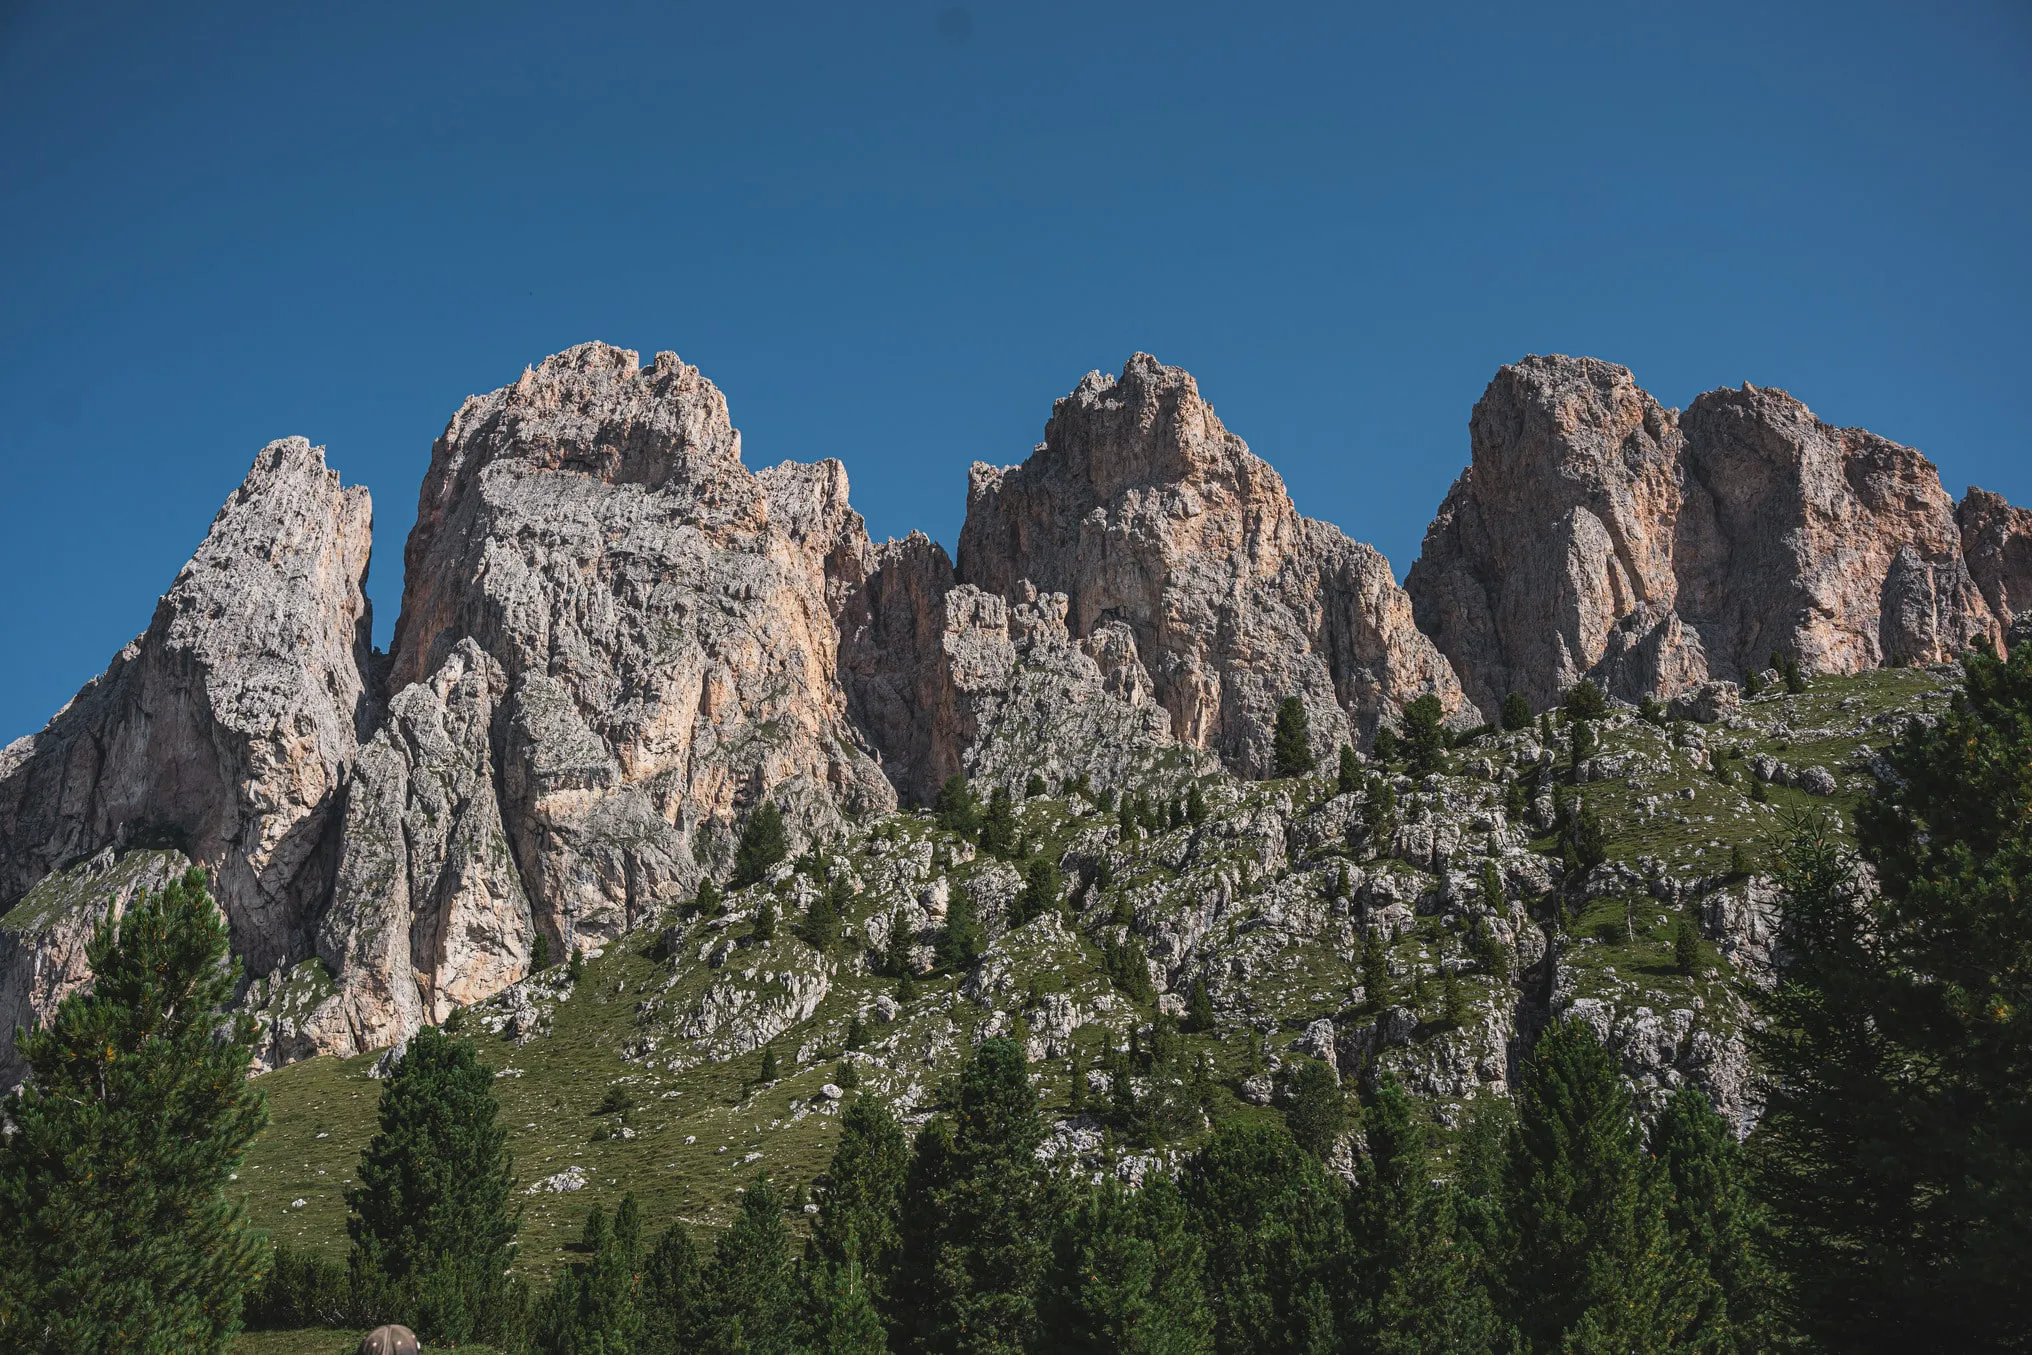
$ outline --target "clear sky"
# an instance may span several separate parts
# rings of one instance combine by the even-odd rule
[[[402,547],[431,442],[465,395],[511,382],[529,362],[588,338],[683,355],[726,390],[750,465],[840,456],[873,532],[957,538],[968,463],[1025,457],[1058,394],[1140,348],[1193,371],[1226,423],[1283,472],[1301,508],[1380,546],[1401,575],[1466,452],[1468,412],[1497,366],[1529,352],[1587,353],[1625,363],[1666,404],[1744,380],[1791,389],[1830,422],[1865,426],[1931,454],[1955,495],[1972,482],[2032,504],[2027,247],[2032,235],[2032,5],[2000,3],[1732,5],[972,4],[887,0],[872,4],[83,5],[0,0],[0,626],[0,740],[35,729],[136,632],[264,441],[302,433],[376,499],[375,632],[385,645],[399,602]]]

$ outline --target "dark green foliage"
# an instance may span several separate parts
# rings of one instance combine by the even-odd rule
[[[971,890],[963,887],[954,891],[948,904],[946,922],[936,944],[937,962],[941,969],[952,972],[963,972],[971,969],[985,951],[987,943]]]
[[[531,973],[539,973],[550,968],[551,962],[550,942],[547,935],[539,929],[533,941],[532,952]]]
[[[636,1103],[634,1094],[630,1088],[620,1082],[608,1085],[602,1101],[596,1110],[596,1114],[603,1114],[621,1113],[633,1108]]]
[[[684,1224],[674,1224],[665,1232],[643,1262],[638,1291],[644,1326],[634,1355],[691,1355],[704,1344],[703,1335],[708,1324],[703,1269],[698,1252]]]
[[[1353,747],[1344,743],[1341,747],[1338,759],[1336,781],[1336,794],[1352,794],[1360,788],[1362,779],[1359,759]]]
[[[1761,779],[1753,776],[1750,780],[1748,798],[1754,803],[1762,804],[1768,802],[1768,793],[1765,782]]]
[[[1285,698],[1278,707],[1273,732],[1272,761],[1274,775],[1278,777],[1293,777],[1310,773],[1316,765],[1310,742],[1309,716],[1302,701],[1294,696]]]
[[[1114,1099],[1113,1124],[1127,1142],[1151,1148],[1200,1129],[1199,1099],[1176,1025],[1169,1016],[1160,1014],[1152,1024],[1152,1036],[1147,1048],[1139,1046],[1138,1031],[1131,1029],[1131,1049],[1114,1071]],[[1139,1067],[1147,1073],[1139,1091],[1132,1078]]]
[[[1467,1024],[1473,1015],[1467,992],[1451,967],[1442,967],[1440,1010],[1440,1024],[1449,1029],[1458,1029]]]
[[[1260,1352],[1329,1352],[1339,1347],[1336,1297],[1345,1294],[1348,1245],[1342,1190],[1314,1156],[1302,1150],[1284,1129],[1257,1121],[1223,1124],[1208,1145],[1188,1163],[1180,1183],[1192,1228],[1204,1251],[1202,1275],[1215,1326],[1215,1350],[1221,1355],[1256,1355]]]
[[[1506,1219],[1501,1290],[1505,1317],[1519,1327],[1532,1350],[1649,1350],[1669,1348],[1687,1328],[1701,1296],[1666,1225],[1663,1183],[1644,1150],[1639,1122],[1615,1061],[1587,1025],[1568,1019],[1542,1033],[1526,1064],[1504,1175]]]
[[[1787,694],[1798,695],[1804,692],[1807,685],[1797,660],[1787,658],[1778,666],[1782,681]]]
[[[1729,858],[1728,875],[1733,879],[1740,880],[1746,878],[1752,873],[1749,855],[1741,843],[1731,845]]]
[[[1774,1350],[1784,1344],[1776,1319],[1778,1293],[1777,1278],[1758,1248],[1767,1223],[1749,1191],[1748,1166],[1729,1124],[1716,1113],[1703,1093],[1689,1085],[1676,1091],[1651,1132],[1651,1150],[1664,1173],[1668,1191],[1667,1224],[1693,1264],[1709,1278],[1690,1335],[1694,1349],[1744,1355]]]
[[[1027,777],[1024,793],[1026,799],[1042,797],[1047,794],[1047,786],[1043,777],[1034,772]]]
[[[853,1090],[859,1087],[860,1081],[856,1061],[844,1058],[837,1066],[835,1074],[835,1081],[843,1090]]]
[[[1590,870],[1606,861],[1607,839],[1606,830],[1596,810],[1577,794],[1570,802],[1566,813],[1562,814],[1559,832],[1560,847],[1570,869]]]
[[[938,824],[947,831],[966,837],[972,837],[980,829],[980,808],[965,775],[955,773],[943,783],[934,800],[934,811]]]
[[[810,945],[821,951],[829,950],[838,942],[840,933],[840,903],[843,897],[850,898],[850,889],[844,878],[816,894],[808,907],[801,929],[802,938]]]
[[[1503,730],[1507,732],[1521,731],[1529,727],[1532,721],[1532,715],[1528,701],[1521,693],[1511,692],[1506,697],[1502,706],[1501,723]]]
[[[95,982],[63,1000],[50,1024],[18,1037],[32,1079],[4,1101],[4,1120],[13,1130],[0,1139],[0,1347],[12,1352],[224,1351],[239,1325],[243,1296],[258,1283],[268,1248],[244,1227],[241,1209],[226,1194],[229,1177],[267,1120],[263,1096],[246,1080],[256,1033],[251,1016],[221,1017],[234,992],[227,937],[199,870],[193,869],[96,930],[87,951]]]
[[[579,1249],[583,1258],[558,1274],[549,1293],[537,1304],[532,1324],[532,1346],[543,1355],[632,1355],[647,1326],[636,1286],[642,1262],[639,1217],[632,1193],[624,1196],[610,1227],[602,1210],[596,1206],[589,1211]]]
[[[1562,702],[1562,708],[1568,720],[1577,723],[1587,722],[1604,716],[1608,710],[1607,700],[1602,690],[1589,679],[1583,678],[1568,689]]]
[[[584,959],[582,949],[575,945],[567,962],[567,976],[570,982],[575,985],[580,979],[583,973]]]
[[[1469,951],[1475,963],[1482,972],[1500,981],[1508,981],[1513,968],[1513,953],[1511,947],[1500,939],[1488,920],[1477,918],[1469,935]]]
[[[901,1235],[902,1257],[889,1307],[899,1350],[934,1352],[1019,1353],[1036,1335],[1035,1297],[1058,1210],[1056,1178],[1034,1155],[1045,1134],[1022,1050],[1012,1040],[983,1040],[960,1075],[953,1113],[935,1118],[918,1136],[904,1199]]]
[[[1656,727],[1663,728],[1667,723],[1667,709],[1651,695],[1647,694],[1642,697],[1639,707],[1639,718]]]
[[[1095,801],[1097,807],[1103,812],[1113,812],[1116,802],[1116,793],[1112,787],[1101,789]]]
[[[1041,856],[1032,860],[1026,868],[1023,888],[1016,901],[1014,924],[1021,926],[1058,907],[1063,886],[1062,876],[1057,863],[1048,857]]]
[[[348,1268],[313,1249],[298,1250],[282,1242],[275,1245],[262,1286],[248,1297],[245,1314],[246,1327],[257,1330],[355,1326],[370,1319],[354,1290]]]
[[[1346,1099],[1335,1073],[1318,1059],[1301,1060],[1293,1078],[1286,1115],[1287,1124],[1294,1140],[1309,1153],[1323,1160],[1329,1156],[1335,1144],[1348,1126]]]
[[[1753,698],[1761,694],[1763,684],[1759,672],[1752,670],[1746,673],[1743,685],[1744,693],[1747,697]]]
[[[822,1282],[816,1297],[830,1304],[850,1296],[827,1292],[842,1287],[864,1289],[875,1308],[885,1308],[900,1252],[899,1212],[911,1156],[902,1129],[885,1104],[865,1095],[851,1098],[841,1117],[841,1137],[830,1163],[813,1190],[819,1207],[805,1251],[806,1264]]]
[[[1513,822],[1523,819],[1528,811],[1530,804],[1530,788],[1524,778],[1512,779],[1505,788],[1504,809],[1506,818]]]
[[[2032,1327],[2032,1287],[2025,1284],[2025,1258],[2032,1255],[2032,905],[2032,645],[2018,645],[2007,664],[1985,651],[1965,656],[1965,689],[1934,728],[1911,724],[1885,754],[1894,772],[1857,811],[1857,842],[1879,885],[1874,897],[1861,900],[1831,824],[1816,817],[1797,822],[1779,877],[1785,892],[1779,937],[1786,960],[1775,991],[1755,998],[1767,1026],[1752,1043],[1769,1073],[1768,1112],[1754,1144],[1797,1295],[1797,1323],[1832,1349],[2023,1350]]]
[[[1109,977],[1118,989],[1134,1001],[1145,1006],[1155,1003],[1156,993],[1148,971],[1147,955],[1141,941],[1131,932],[1120,943],[1108,938],[1103,945],[1104,966]]]
[[[1120,803],[1118,818],[1122,842],[1132,843],[1139,838],[1138,830],[1140,819],[1135,799],[1126,793]]]
[[[910,973],[909,949],[912,939],[905,914],[900,908],[891,917],[884,959],[884,972],[891,976],[900,978]]]
[[[1204,823],[1208,812],[1204,793],[1199,784],[1195,783],[1188,789],[1186,805],[1186,818],[1192,826],[1197,827]]]
[[[984,852],[999,858],[1007,858],[1013,854],[1016,844],[1017,831],[1013,798],[1007,788],[998,785],[992,791],[987,809],[981,818],[979,832],[979,845]]]
[[[378,1133],[361,1156],[357,1185],[347,1192],[352,1273],[359,1292],[375,1296],[382,1317],[399,1318],[428,1340],[447,1344],[512,1335],[524,1300],[517,1285],[505,1276],[520,1215],[511,1205],[513,1178],[506,1128],[498,1123],[493,1069],[481,1061],[473,1045],[428,1027],[414,1035],[381,1092]]]
[[[1364,991],[1363,1008],[1371,1013],[1380,1012],[1389,1006],[1394,996],[1388,961],[1387,948],[1380,928],[1372,927],[1365,932],[1360,964],[1360,975]]]
[[[866,1032],[865,1025],[858,1011],[851,1015],[844,1039],[844,1048],[849,1051],[859,1050],[865,1042]]]
[[[1396,731],[1386,725],[1378,728],[1372,744],[1372,753],[1379,762],[1386,764],[1394,763],[1400,755],[1400,739]]]
[[[1200,1279],[1198,1242],[1189,1229],[1183,1200],[1169,1179],[1158,1175],[1132,1194],[1110,1178],[1097,1187],[1080,1187],[1071,1207],[1059,1221],[1039,1303],[1040,1349],[1079,1355],[1199,1355],[1212,1350],[1212,1320]]]
[[[1406,704],[1403,708],[1405,757],[1413,773],[1421,775],[1442,770],[1445,762],[1444,754],[1447,744],[1443,707],[1437,695],[1427,693]]]
[[[781,810],[774,802],[765,801],[752,812],[744,825],[737,847],[732,887],[738,889],[761,881],[788,856],[788,838]]]
[[[751,939],[760,942],[772,941],[775,934],[777,921],[777,910],[775,898],[771,895],[765,893],[757,904],[753,921],[751,925]]]
[[[780,1077],[778,1057],[772,1043],[764,1045],[761,1050],[757,1077],[760,1083],[767,1084],[775,1082]]]
[[[918,993],[918,982],[914,973],[907,966],[898,977],[894,995],[896,1002],[906,1006],[917,999]]]
[[[837,1263],[811,1265],[804,1277],[807,1294],[806,1340],[801,1349],[831,1355],[884,1355],[888,1350],[886,1327],[870,1285],[872,1273],[862,1259],[862,1248],[857,1237],[847,1236],[844,1259]]]
[[[1190,988],[1184,1028],[1191,1033],[1210,1033],[1215,1029],[1216,1019],[1208,986],[1203,975],[1195,978]]]
[[[1481,1355],[1498,1348],[1498,1325],[1490,1302],[1482,1252],[1457,1217],[1454,1192],[1434,1182],[1434,1167],[1418,1112],[1391,1074],[1386,1073],[1366,1100],[1364,1152],[1358,1165],[1361,1186],[1349,1195],[1349,1235],[1355,1252],[1349,1270],[1353,1301],[1350,1322],[1353,1349],[1398,1355]]]
[[[1675,924],[1674,939],[1674,954],[1675,968],[1683,975],[1691,977],[1699,973],[1702,959],[1698,932],[1690,918],[1682,915]]]
[[[1597,750],[1597,739],[1591,724],[1583,722],[1575,722],[1571,727],[1569,758],[1569,778],[1576,787],[1585,782],[1585,765]]]
[[[1380,848],[1383,842],[1394,830],[1398,802],[1396,792],[1390,782],[1379,776],[1371,776],[1368,781],[1362,812],[1363,820],[1369,842]]]
[[[799,1287],[790,1249],[791,1235],[783,1216],[783,1202],[765,1176],[759,1176],[745,1192],[735,1222],[718,1240],[705,1277],[705,1319],[695,1349],[705,1355],[798,1355]]]
[[[717,917],[723,910],[723,896],[719,888],[710,877],[701,877],[695,897],[694,907],[702,917]]]

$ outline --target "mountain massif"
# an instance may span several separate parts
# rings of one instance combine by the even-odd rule
[[[1664,409],[1623,368],[1589,358],[1533,357],[1500,370],[1470,419],[1472,461],[1443,502],[1403,588],[1380,553],[1298,513],[1278,474],[1222,425],[1189,374],[1137,353],[1116,378],[1093,372],[1054,406],[1041,442],[1019,466],[971,468],[957,563],[924,535],[871,542],[837,460],[749,470],[722,392],[679,358],[585,344],[460,407],[433,447],[405,557],[405,594],[390,653],[372,651],[366,593],[372,508],[300,437],[267,446],[138,636],[47,725],[0,755],[0,1078],[19,1074],[11,1037],[87,979],[83,943],[99,919],[188,858],[212,870],[271,1064],[373,1051],[526,983],[541,956],[591,952],[648,927],[730,870],[741,825],[765,801],[784,812],[796,845],[835,841],[904,806],[925,805],[954,774],[1019,795],[1037,784],[1178,793],[1196,778],[1270,776],[1278,706],[1296,697],[1321,760],[1403,728],[1405,706],[1428,695],[1457,732],[1491,720],[1513,692],[1543,711],[1585,676],[1619,699],[1666,698],[1710,721],[1737,707],[1737,684],[1778,656],[1815,675],[1944,662],[2032,609],[2032,515],[1978,489],[1956,504],[1924,455],[1862,430],[1828,427],[1786,392],[1744,386]],[[1392,849],[1446,881],[1447,853],[1478,832],[1520,890],[1548,871],[1493,822]],[[1142,927],[1161,984],[1177,985],[1210,918],[1156,920]],[[913,867],[903,896],[928,945],[948,904],[931,871]],[[1528,964],[1543,956],[1521,912],[1502,931]],[[1386,872],[1353,907],[1405,911]],[[825,994],[816,979],[784,1006],[783,1030]],[[1755,921],[1717,916],[1711,931],[1747,945]],[[878,953],[901,912],[882,911],[864,939]],[[1519,744],[1498,755],[1515,769],[1551,750]],[[1073,872],[1100,859],[1088,841],[1065,850]]]

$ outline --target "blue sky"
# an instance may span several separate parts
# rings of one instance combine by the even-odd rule
[[[1929,452],[1955,494],[1972,482],[2032,504],[2026,412],[2032,223],[2032,11],[2022,4],[1241,6],[1177,4],[598,5],[78,6],[0,0],[0,623],[0,739],[35,729],[136,632],[264,441],[303,433],[376,498],[375,630],[385,645],[399,603],[401,552],[431,442],[465,395],[504,384],[544,355],[589,338],[684,355],[727,392],[750,465],[840,456],[874,533],[957,537],[968,463],[1026,456],[1056,396],[1139,348],[1192,370],[1225,421],[1284,474],[1301,508],[1381,547],[1402,575],[1444,490],[1466,461],[1468,411],[1498,365],[1530,352],[1588,353],[1625,363],[1666,404],[1743,380],[1789,388],[1832,423],[1862,425]]]

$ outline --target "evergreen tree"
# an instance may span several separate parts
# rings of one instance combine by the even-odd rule
[[[1182,1197],[1169,1179],[1157,1174],[1133,1194],[1111,1179],[1080,1190],[1072,1208],[1061,1217],[1039,1303],[1042,1350],[1080,1355],[1206,1355],[1212,1351],[1212,1320],[1200,1279],[1198,1241],[1189,1230]]]
[[[1359,1163],[1360,1187],[1350,1193],[1348,1218],[1355,1259],[1348,1270],[1354,1287],[1353,1349],[1387,1355],[1483,1355],[1498,1348],[1498,1334],[1481,1253],[1457,1222],[1452,1191],[1435,1183],[1433,1165],[1417,1111],[1392,1074],[1385,1074],[1367,1099],[1364,1120],[1366,1149]]]
[[[531,973],[540,973],[550,968],[551,962],[550,942],[547,934],[539,930],[533,940],[532,948]]]
[[[642,1262],[638,1213],[632,1193],[625,1196],[610,1227],[600,1207],[589,1210],[580,1249],[588,1259],[573,1264],[557,1276],[549,1292],[536,1308],[532,1344],[544,1355],[634,1355],[646,1327],[636,1285]]]
[[[1527,1061],[1504,1176],[1506,1227],[1501,1290],[1507,1318],[1517,1326],[1534,1352],[1575,1348],[1599,1352],[1668,1349],[1685,1332],[1703,1294],[1667,1228],[1661,1179],[1644,1150],[1639,1122],[1615,1061],[1586,1024],[1566,1019],[1543,1032]]]
[[[1453,968],[1442,965],[1441,1002],[1440,1022],[1449,1029],[1458,1029],[1467,1024],[1472,1017],[1472,1008],[1465,990],[1460,983]]]
[[[222,1017],[235,988],[226,935],[200,870],[193,869],[97,928],[87,950],[94,983],[64,998],[48,1026],[18,1036],[31,1078],[5,1100],[0,1139],[0,1349],[23,1352],[224,1352],[239,1326],[243,1297],[258,1280],[268,1250],[244,1228],[241,1207],[227,1198],[227,1182],[267,1118],[263,1098],[247,1078],[256,1031],[251,1016]]]
[[[978,803],[964,774],[955,773],[943,783],[934,800],[934,810],[937,822],[945,830],[966,838],[972,838],[980,829],[980,812]]]
[[[773,940],[776,928],[777,918],[776,902],[772,895],[764,894],[757,905],[751,928],[751,938],[758,942],[767,942]]]
[[[1192,1229],[1205,1254],[1202,1269],[1218,1355],[1255,1355],[1259,1352],[1330,1352],[1340,1347],[1336,1296],[1346,1295],[1348,1244],[1341,1187],[1284,1129],[1255,1121],[1223,1124],[1208,1144],[1188,1162],[1180,1184]]]
[[[1502,707],[1501,722],[1503,730],[1507,732],[1516,732],[1529,728],[1532,722],[1532,715],[1528,701],[1522,694],[1514,691],[1507,695]]]
[[[1592,680],[1584,678],[1566,690],[1562,705],[1568,720],[1578,724],[1600,718],[1607,714],[1608,706],[1605,694]]]
[[[963,887],[953,892],[947,907],[946,923],[936,943],[937,962],[940,968],[951,972],[962,973],[971,969],[986,950],[986,938],[980,923],[971,889]]]
[[[811,1262],[806,1277],[811,1296],[808,1305],[806,1350],[833,1355],[884,1355],[889,1350],[885,1326],[869,1282],[871,1275],[862,1260],[863,1248],[857,1235],[850,1228],[841,1240],[843,1257],[837,1262]]]
[[[1353,747],[1345,742],[1341,747],[1338,759],[1336,785],[1336,794],[1351,794],[1360,789],[1362,778],[1359,759]]]
[[[763,1044],[761,1051],[758,1072],[758,1082],[765,1085],[776,1081],[779,1076],[778,1056],[772,1044]]]
[[[1273,732],[1273,774],[1279,778],[1305,775],[1314,769],[1315,761],[1310,744],[1309,716],[1302,701],[1294,696],[1285,698],[1278,707]]]
[[[1007,788],[998,785],[992,791],[987,809],[981,818],[979,832],[979,845],[984,852],[999,858],[1006,858],[1013,854],[1017,833],[1013,798]]]
[[[1335,1073],[1318,1059],[1306,1059],[1301,1062],[1294,1077],[1286,1118],[1292,1137],[1307,1151],[1324,1161],[1347,1127],[1348,1117],[1345,1097]]]
[[[1364,990],[1363,1008],[1371,1013],[1380,1012],[1389,1006],[1393,997],[1387,950],[1380,927],[1370,927],[1365,932],[1360,968],[1360,974]]]
[[[1777,1278],[1758,1249],[1767,1227],[1761,1206],[1752,1198],[1744,1155],[1728,1125],[1700,1090],[1688,1084],[1676,1091],[1652,1130],[1652,1153],[1663,1170],[1669,1194],[1666,1212],[1668,1225],[1693,1264],[1703,1269],[1709,1281],[1687,1340],[1693,1348],[1722,1355],[1752,1355],[1780,1348],[1785,1342],[1776,1323]]]
[[[744,826],[737,847],[732,887],[738,889],[760,882],[788,856],[789,843],[781,810],[774,802],[765,801],[752,812]]]
[[[357,1184],[347,1192],[352,1270],[359,1293],[376,1296],[386,1315],[400,1317],[427,1339],[448,1344],[512,1333],[523,1299],[518,1285],[505,1277],[520,1213],[510,1206],[513,1183],[506,1128],[498,1123],[493,1069],[480,1061],[473,1045],[427,1027],[413,1037],[380,1094],[379,1131],[362,1155]]]
[[[911,971],[909,952],[912,936],[904,913],[900,908],[892,915],[884,957],[884,971],[891,976],[900,978]]]
[[[816,949],[823,951],[828,950],[838,942],[840,931],[840,916],[837,891],[845,891],[844,879],[835,886],[830,885],[816,894],[808,907],[802,930],[804,940]]]
[[[1202,1034],[1211,1033],[1216,1029],[1216,1018],[1209,989],[1205,978],[1203,974],[1194,978],[1189,993],[1185,1030]]]
[[[639,1289],[643,1326],[635,1355],[691,1355],[704,1345],[709,1324],[704,1268],[686,1226],[677,1222],[664,1233],[643,1263]]]
[[[885,1103],[867,1096],[855,1096],[841,1116],[841,1138],[828,1167],[814,1188],[819,1208],[805,1251],[806,1263],[829,1286],[865,1291],[876,1308],[885,1306],[900,1251],[900,1207],[911,1154],[901,1128]],[[822,1292],[825,1302],[837,1302],[842,1295]]]
[[[705,1278],[705,1321],[697,1349],[707,1355],[798,1355],[799,1295],[782,1201],[765,1176],[759,1176],[744,1193],[734,1224],[719,1238]]]
[[[2032,645],[2020,644],[2005,663],[1984,650],[1965,657],[1965,688],[1933,729],[1913,722],[1885,754],[1894,772],[1857,811],[1857,840],[1878,881],[1874,895],[1858,889],[1831,823],[1819,818],[1799,822],[1784,860],[1780,982],[1771,993],[1752,995],[1766,1021],[1752,1043],[1768,1073],[1767,1106],[1755,1145],[1797,1297],[1796,1322],[1828,1347],[1866,1352],[1895,1349],[2022,1350],[2032,1317],[2024,1260],[2032,1254],[2032,906]]]
[[[1017,900],[1016,925],[1023,925],[1058,907],[1063,884],[1058,864],[1047,856],[1038,856],[1026,866],[1024,887]]]
[[[1047,795],[1048,788],[1044,779],[1040,774],[1032,771],[1027,778],[1024,791],[1025,799],[1032,799]]]
[[[1437,695],[1427,693],[1406,704],[1403,709],[1405,753],[1412,772],[1419,775],[1442,770],[1447,740],[1444,724],[1444,709]]]
[[[1187,820],[1192,826],[1197,827],[1204,823],[1208,812],[1204,793],[1200,785],[1196,782],[1187,791],[1186,812]]]
[[[1400,740],[1397,732],[1388,726],[1380,726],[1377,731],[1372,744],[1372,753],[1379,762],[1386,764],[1394,763],[1400,755]]]
[[[716,917],[723,911],[723,895],[710,876],[701,878],[695,896],[694,907],[702,917]]]
[[[934,1118],[918,1136],[903,1207],[902,1258],[889,1306],[899,1351],[968,1353],[1020,1352],[1036,1333],[1035,1299],[1058,1209],[1053,1176],[1034,1154],[1045,1134],[1023,1052],[1011,1039],[993,1038],[979,1044],[960,1075],[954,1112]]]
[[[1674,953],[1675,967],[1683,976],[1694,977],[1702,966],[1698,932],[1690,918],[1682,915],[1677,921],[1674,934]]]

